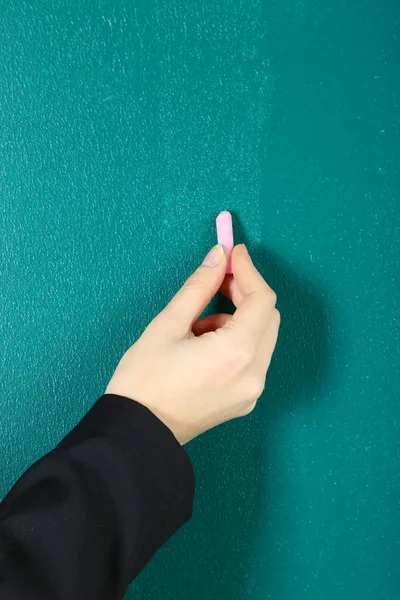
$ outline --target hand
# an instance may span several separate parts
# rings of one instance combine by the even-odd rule
[[[226,258],[222,246],[214,246],[204,261],[165,308],[149,325],[139,339],[123,356],[105,392],[129,397],[146,406],[169,427],[179,442],[183,444],[205,431],[232,418],[246,415],[251,412],[264,388],[266,375],[277,338],[280,316],[275,307],[276,296],[254,266],[244,245],[234,247],[232,255],[233,276],[225,276]],[[200,315],[220,288],[234,303],[236,310],[234,314],[215,314],[199,319]]]

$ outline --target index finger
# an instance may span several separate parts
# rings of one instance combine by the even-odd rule
[[[244,245],[239,245],[234,248],[232,255],[232,266],[235,279],[239,290],[243,298],[237,308],[232,319],[236,326],[249,333],[258,341],[262,338],[269,324],[276,301],[276,295],[261,275],[254,265]]]

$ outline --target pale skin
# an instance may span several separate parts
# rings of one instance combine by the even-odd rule
[[[135,344],[125,353],[107,387],[106,392],[131,398],[149,408],[172,432],[180,443],[184,444],[207,430],[231,419],[249,414],[253,409],[264,389],[266,377],[278,335],[280,316],[276,306],[276,295],[255,267],[244,245],[237,245],[232,254],[233,275],[226,276],[226,256],[221,246],[215,246],[209,253],[202,264],[188,279],[171,301],[148,326]],[[215,314],[199,319],[202,312],[219,289],[231,299],[236,309],[233,315]]]

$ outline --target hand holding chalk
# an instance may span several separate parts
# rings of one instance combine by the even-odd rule
[[[150,324],[139,339],[123,356],[105,392],[130,397],[146,406],[169,427],[177,439],[182,444],[211,428],[230,419],[248,414],[254,407],[264,387],[266,374],[275,345],[279,327],[279,314],[275,307],[275,295],[254,266],[244,245],[234,247],[231,258],[235,278],[225,278],[227,262],[222,246],[217,245],[209,253],[203,263],[190,277],[167,306]],[[236,307],[235,314],[215,314],[199,319],[200,315],[223,283],[224,290]]]

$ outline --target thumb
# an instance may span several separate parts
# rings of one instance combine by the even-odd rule
[[[190,276],[182,287],[166,307],[159,315],[161,319],[166,318],[171,323],[175,325],[178,332],[185,335],[209,303],[220,287],[224,279],[226,272],[227,260],[223,247],[216,244],[208,254],[199,268]]]

